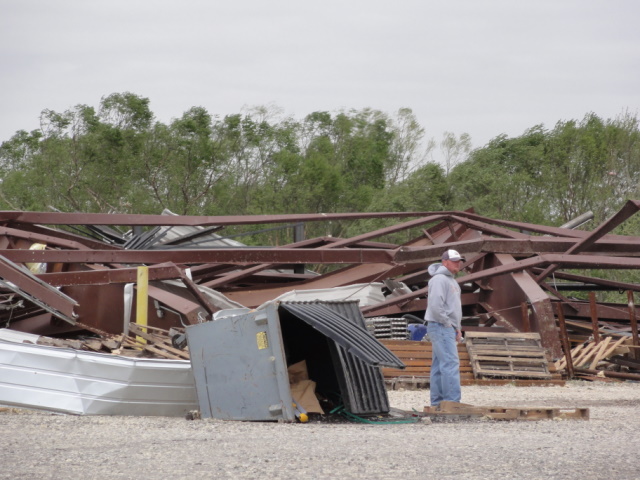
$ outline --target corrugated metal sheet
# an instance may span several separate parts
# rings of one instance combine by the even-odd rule
[[[160,228],[154,237],[158,240],[153,242],[151,248],[161,248],[165,245],[172,244],[178,245],[182,248],[213,248],[236,247],[247,247],[243,243],[227,238],[222,237],[211,232],[212,228],[207,228],[200,226],[165,226]],[[179,216],[166,208],[161,215]],[[199,233],[203,234],[197,238],[194,236]]]
[[[390,409],[384,378],[380,368],[366,363],[348,352],[336,343],[334,357],[339,359],[342,365],[342,369],[335,369],[343,392],[343,400],[347,411],[359,415],[365,415],[387,413]],[[365,321],[360,311],[358,302],[353,301],[349,302],[325,302],[323,305],[365,329]]]
[[[63,413],[87,415],[184,416],[188,411],[199,409],[190,361],[133,358],[68,349],[0,340],[0,404],[22,408],[39,409]],[[21,337],[10,333],[6,338],[17,339]]]
[[[389,350],[375,339],[366,329],[359,309],[357,314],[361,320],[361,322],[349,317],[356,314],[345,309],[346,316],[338,312],[322,303],[312,302],[282,302],[280,306],[295,315],[334,341],[348,352],[370,364],[398,368],[404,368],[404,364]]]
[[[275,298],[273,302],[291,302],[338,301],[358,301],[361,307],[375,305],[385,301],[385,296],[383,293],[384,284],[380,282],[370,282],[372,283],[350,285],[330,288],[302,290],[292,290]]]

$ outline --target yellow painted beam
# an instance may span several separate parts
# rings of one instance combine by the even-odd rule
[[[149,272],[147,266],[139,266],[137,269],[137,286],[136,309],[136,323],[144,327],[148,326],[148,288]],[[139,336],[138,335],[137,340],[142,343],[146,343],[146,340]],[[142,331],[147,332],[146,328]]]

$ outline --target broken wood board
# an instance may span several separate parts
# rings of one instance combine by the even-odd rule
[[[189,360],[189,354],[188,350],[181,350],[173,346],[169,335],[169,331],[155,327],[145,326],[134,323],[129,323],[129,336],[123,336],[122,343],[122,347],[118,353],[126,356],[132,350],[135,352],[143,352],[154,357],[178,360]]]
[[[583,408],[538,407],[513,407],[491,406],[477,406],[456,402],[443,401],[438,407],[432,407],[428,406],[424,407],[424,415],[434,417],[451,417],[455,416],[468,417],[482,417],[497,420],[536,420],[559,419],[572,419],[589,420],[589,408]]]
[[[552,375],[549,369],[546,351],[541,345],[540,335],[536,333],[516,333],[466,332],[465,341],[474,375],[476,378],[497,377],[519,377],[545,379],[550,379]]]
[[[624,344],[631,342],[631,337],[621,337],[611,344],[613,337],[602,337],[598,344],[594,340],[578,345],[571,350],[572,365],[576,368],[583,367],[595,369],[600,361],[604,361],[613,356],[629,352],[629,345]],[[567,359],[564,355],[556,364],[556,368],[559,370],[565,369],[567,364]]]

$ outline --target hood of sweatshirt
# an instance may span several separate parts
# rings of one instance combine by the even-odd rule
[[[431,264],[428,268],[428,272],[430,276],[433,276],[439,274],[447,275],[448,276],[453,277],[453,276],[449,270],[441,263],[433,263],[435,264]]]

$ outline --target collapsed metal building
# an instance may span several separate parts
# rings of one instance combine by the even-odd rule
[[[360,311],[365,318],[388,318],[423,317],[428,297],[426,266],[439,260],[443,251],[452,247],[467,257],[458,280],[462,288],[464,332],[537,332],[545,349],[554,360],[561,359],[571,346],[609,327],[628,339],[632,348],[639,345],[634,292],[640,291],[640,284],[600,278],[596,272],[640,268],[640,238],[610,233],[638,211],[640,202],[630,200],[614,216],[590,231],[492,219],[468,211],[428,212],[217,216],[137,215],[0,211],[0,326],[47,337],[68,338],[85,334],[106,338],[123,333],[136,318],[136,287],[140,265],[148,268],[148,295],[145,325],[160,329],[182,328],[212,320],[219,311],[236,308],[253,308],[297,292],[327,292],[324,298],[344,300],[360,299]],[[227,227],[241,225],[296,225],[313,222],[377,219],[395,220],[395,224],[349,238],[324,237],[300,239],[284,246],[250,247],[220,235]],[[628,303],[612,304],[595,301],[595,292],[608,290],[628,291]],[[390,234],[418,232],[403,244],[388,242]],[[320,265],[330,266],[324,274],[309,267]],[[584,292],[583,299],[566,292]],[[127,235],[115,227],[128,227]]]

